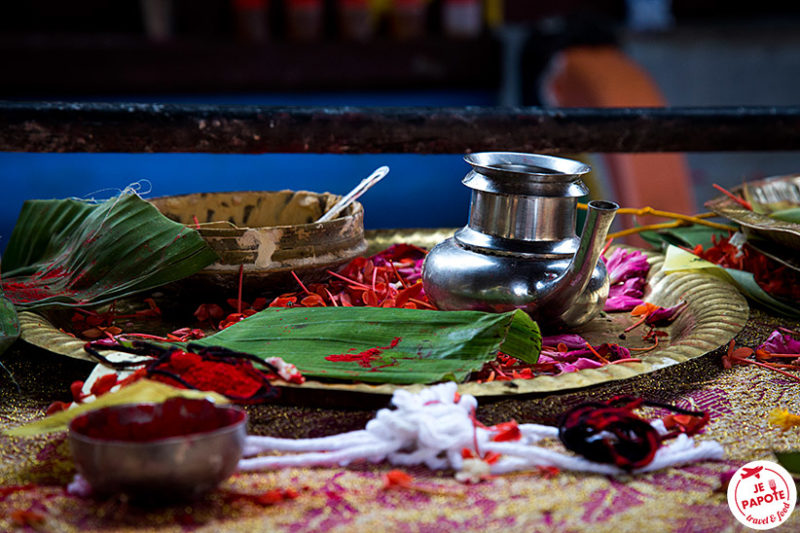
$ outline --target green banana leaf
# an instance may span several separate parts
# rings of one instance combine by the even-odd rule
[[[644,231],[639,234],[645,241],[657,248],[661,248],[664,243],[691,248],[699,244],[706,248],[712,246],[712,236],[725,237],[729,235],[728,231],[716,229],[700,225],[693,225],[691,226],[671,228],[657,231]]]
[[[0,355],[19,337],[20,331],[20,326],[14,305],[6,298],[0,295]]]
[[[779,464],[780,464],[791,474],[796,477],[800,477],[800,451],[790,451],[786,452],[774,452]]]
[[[800,224],[800,207],[793,207],[795,208],[786,209],[773,212],[769,215],[771,218],[787,222]]]
[[[177,280],[193,274],[216,260],[217,256],[196,231],[166,218],[154,206],[130,192],[100,203],[72,199],[62,200],[33,200],[25,202],[3,257],[3,272],[2,287],[6,295],[18,308],[33,309],[49,306],[79,306],[104,303]]]
[[[295,365],[307,377],[400,384],[431,383],[446,380],[462,381],[473,371],[480,369],[484,362],[494,359],[498,350],[531,363],[536,363],[541,345],[541,336],[537,324],[526,314],[519,310],[501,314],[466,311],[443,311],[358,307],[328,307],[324,308],[268,308],[234,325],[189,345],[218,346],[263,357],[278,356]],[[373,359],[341,361],[376,348]]]

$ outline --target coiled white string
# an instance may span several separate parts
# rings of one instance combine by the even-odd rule
[[[394,465],[425,465],[432,469],[450,468],[459,473],[465,465],[461,450],[468,449],[477,457],[487,452],[501,453],[501,458],[491,465],[489,470],[493,475],[544,467],[555,467],[564,470],[611,475],[618,475],[631,473],[613,465],[597,463],[584,458],[533,445],[538,441],[559,436],[557,427],[534,424],[519,425],[521,437],[515,441],[496,442],[491,439],[503,429],[477,425],[474,416],[478,401],[471,395],[456,396],[456,383],[446,383],[426,388],[415,394],[400,389],[394,393],[391,403],[394,408],[381,409],[365,429],[322,438],[306,439],[288,439],[252,436],[247,437],[244,455],[238,466],[240,472],[278,468],[339,465],[344,466],[359,460],[375,462],[387,461]],[[722,459],[724,452],[722,446],[713,440],[696,444],[693,438],[681,434],[670,443],[659,448],[652,462],[632,473],[652,471],[696,461]],[[652,424],[662,435],[666,430],[660,420]],[[265,452],[285,452],[285,455],[254,456]]]

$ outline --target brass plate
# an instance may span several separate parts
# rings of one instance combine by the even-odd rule
[[[663,255],[645,250],[651,264],[646,301],[663,306],[672,306],[685,298],[689,307],[666,330],[670,335],[657,348],[640,356],[643,362],[617,364],[555,376],[542,376],[530,380],[484,383],[467,383],[459,385],[459,391],[483,397],[494,397],[536,393],[551,393],[577,389],[608,382],[630,378],[693,359],[714,350],[730,341],[745,325],[749,312],[747,302],[733,286],[712,276],[697,272],[679,272],[666,274],[662,271]],[[60,331],[43,315],[24,311],[20,316],[22,338],[29,343],[52,352],[75,358],[90,360],[83,350],[84,341],[78,340]],[[594,320],[576,331],[593,343],[616,342],[629,347],[648,347],[640,338],[640,330],[634,330],[621,341],[618,334],[632,321],[628,313],[615,313]],[[303,389],[326,394],[389,395],[399,388],[418,390],[423,385],[401,386],[388,384],[376,385],[309,381],[291,392],[294,397]],[[409,242],[422,246],[430,246],[452,234],[452,230],[379,230],[367,233],[368,240],[383,247],[398,242]]]
[[[782,246],[800,251],[800,224],[773,219],[766,215],[747,210],[726,196],[720,196],[705,203],[706,207],[712,211],[741,225],[749,232],[753,232]],[[784,201],[792,205],[800,205],[800,174],[778,176],[747,183],[748,189],[753,198],[762,203],[772,203],[780,201]],[[732,190],[734,194],[742,193],[742,186]]]

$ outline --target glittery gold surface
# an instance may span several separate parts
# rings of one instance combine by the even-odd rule
[[[357,465],[344,469],[292,469],[234,476],[215,492],[193,503],[146,509],[120,499],[86,500],[67,495],[63,489],[75,473],[63,434],[27,439],[0,438],[0,531],[15,531],[14,511],[31,510],[44,521],[36,526],[41,531],[167,532],[190,531],[214,532],[295,531],[596,531],[600,532],[687,531],[750,531],[732,518],[718,476],[754,459],[774,459],[771,451],[800,449],[800,427],[784,433],[767,423],[769,411],[776,406],[800,412],[800,385],[756,366],[721,368],[720,351],[626,381],[584,389],[568,394],[551,394],[481,403],[478,415],[483,422],[492,423],[514,418],[520,422],[550,422],[568,406],[589,399],[627,393],[711,411],[711,423],[698,438],[719,440],[726,448],[726,461],[705,462],[644,475],[615,479],[599,476],[561,473],[549,479],[536,472],[508,475],[466,487],[454,481],[450,472],[432,472],[422,468],[409,469],[415,484],[427,492],[405,489],[384,490],[382,476],[390,467],[383,465]],[[0,377],[0,424],[5,429],[38,417],[52,400],[67,400],[70,381],[86,377],[92,365],[17,343],[2,359],[20,386],[19,392],[7,376]],[[291,437],[318,436],[362,428],[373,415],[373,410],[270,405],[249,408],[252,433]],[[755,309],[747,326],[737,338],[737,344],[753,346],[762,341],[777,324],[797,328],[799,324],[773,318]],[[227,498],[225,490],[257,493],[277,487],[297,489],[299,497],[268,506]],[[796,511],[787,523],[773,531],[800,531],[800,511]]]

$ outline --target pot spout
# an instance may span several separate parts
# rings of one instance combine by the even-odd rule
[[[606,241],[609,229],[619,207],[616,203],[609,201],[595,200],[588,203],[588,209],[579,246],[571,262],[559,284],[564,292],[564,301],[573,300],[569,296],[577,296],[583,292],[590,281]]]

